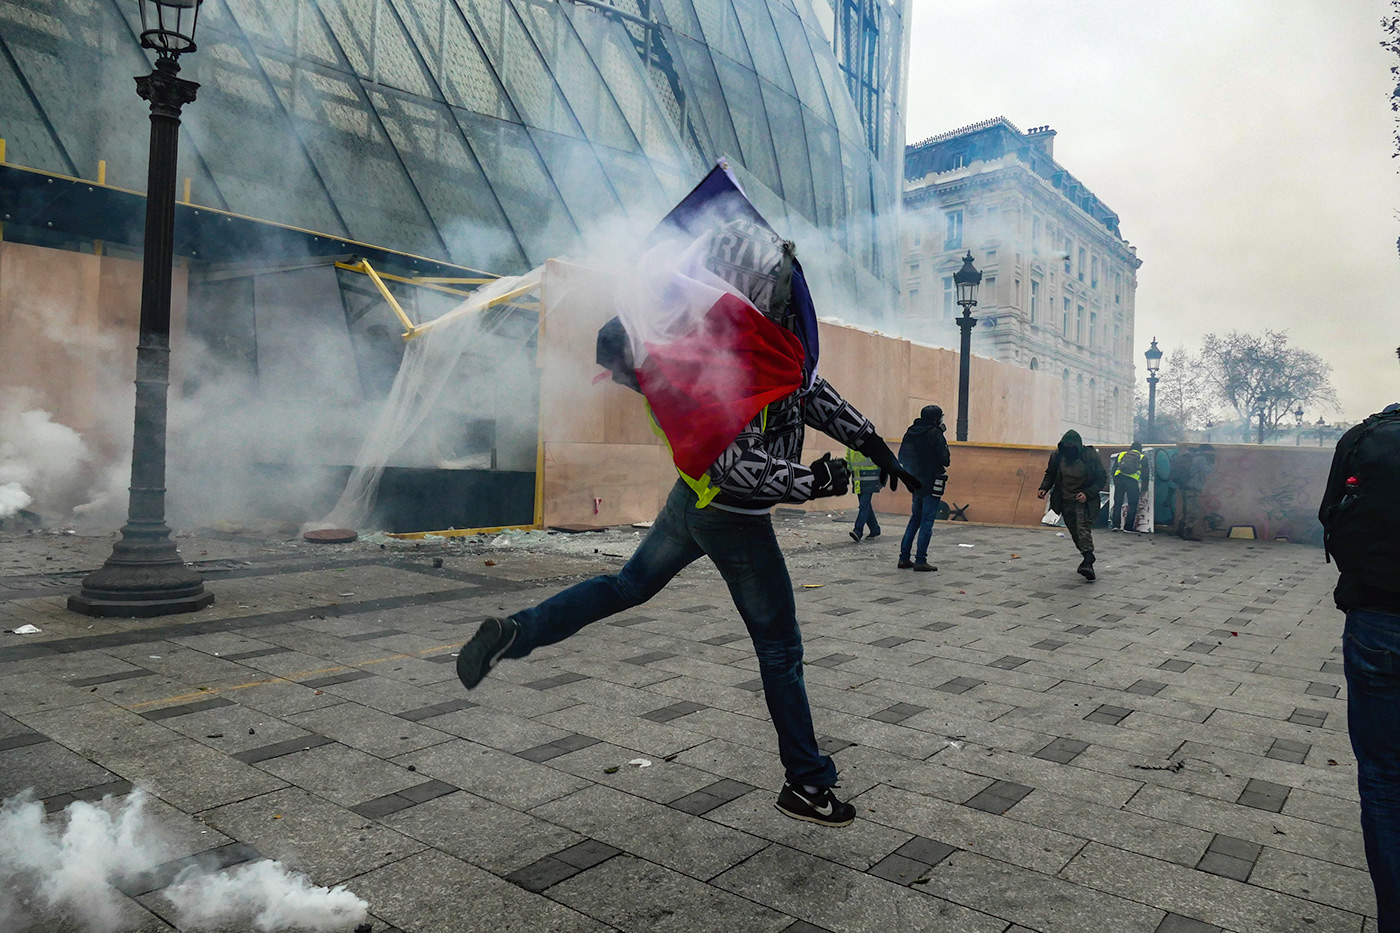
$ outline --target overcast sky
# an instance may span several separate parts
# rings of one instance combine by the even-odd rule
[[[1277,328],[1330,363],[1344,411],[1307,413],[1356,420],[1400,398],[1400,260],[1397,256],[1400,160],[1391,159],[1390,55],[1379,47],[1385,0],[1184,0],[1146,4],[1101,0],[913,0],[906,134],[910,142],[1000,114],[1022,129],[1047,124],[1056,130],[1055,158],[1121,217],[1121,231],[1143,260],[1137,293],[1137,364],[1153,335],[1165,351],[1181,343],[1194,351],[1204,333]]]

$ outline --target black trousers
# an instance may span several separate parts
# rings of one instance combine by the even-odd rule
[[[1113,528],[1126,528],[1136,531],[1136,522],[1140,499],[1140,484],[1138,480],[1124,475],[1116,475],[1114,479],[1115,490],[1114,505],[1110,523]],[[1127,510],[1125,518],[1124,508],[1125,504]]]

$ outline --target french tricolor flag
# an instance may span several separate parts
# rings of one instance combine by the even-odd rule
[[[698,480],[741,431],[764,407],[804,387],[804,349],[799,337],[768,319],[726,281],[703,266],[706,238],[702,237],[675,259],[673,246],[663,244],[650,251],[642,261],[642,282],[619,298],[618,315],[629,339],[637,380],[657,422],[671,448],[676,467],[686,476]]]

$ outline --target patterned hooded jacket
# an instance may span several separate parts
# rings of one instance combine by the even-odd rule
[[[709,481],[721,490],[711,505],[729,511],[761,513],[780,503],[802,503],[812,498],[814,473],[801,462],[805,426],[816,428],[849,448],[858,448],[876,430],[873,424],[845,400],[828,382],[813,373],[806,387],[766,407],[741,432],[708,470]],[[795,332],[794,312],[790,304],[793,245],[765,228],[747,221],[731,221],[712,233],[705,266],[740,290],[767,318]]]

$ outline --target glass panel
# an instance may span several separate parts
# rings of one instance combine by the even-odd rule
[[[485,177],[446,105],[372,87],[369,97],[416,186],[453,262],[500,273],[523,271],[528,266],[522,249],[509,233],[509,225]],[[502,231],[500,236],[482,236],[481,231]],[[418,252],[423,250],[404,245],[400,247]]]
[[[849,240],[849,251],[861,266],[869,268],[872,262],[873,224],[873,213],[871,204],[870,175],[871,170],[868,152],[864,147],[847,139],[842,139],[842,155],[847,205],[846,211]]]
[[[795,14],[780,7],[769,6],[769,10],[772,15],[800,101],[827,122],[834,122],[824,87],[808,42],[808,34]]]
[[[837,64],[834,53],[829,46],[811,42],[810,47],[835,117],[836,124],[843,138],[859,140],[864,139],[864,130],[844,78]]]
[[[288,114],[276,100],[255,57],[213,33],[200,33],[200,52],[192,59],[199,64],[200,99],[188,109],[182,125],[203,156],[231,211],[336,235],[349,236]],[[229,141],[246,140],[255,127],[259,145],[231,145]],[[288,81],[288,71],[282,70],[282,81]]]
[[[734,7],[739,17],[757,73],[788,93],[795,96],[796,90],[788,73],[786,58],[780,45],[764,0],[733,0]]]
[[[458,122],[464,131],[501,205],[524,248],[531,266],[537,265],[551,257],[567,253],[579,245],[578,229],[563,202],[525,128],[516,124],[489,118],[455,109]]]
[[[529,136],[534,142],[560,195],[572,216],[585,228],[621,211],[618,194],[595,153],[595,147],[583,140],[531,129]]]
[[[729,0],[694,0],[694,9],[703,27],[705,43],[712,49],[747,67],[752,69],[752,60],[740,29],[739,22]]]
[[[692,87],[696,89],[696,98],[692,105],[697,105],[705,125],[709,132],[712,148],[709,154],[712,159],[724,155],[730,155],[737,159],[741,157],[741,151],[728,108],[708,49],[699,43],[677,36],[676,45]]]
[[[793,209],[815,222],[816,214],[810,170],[810,161],[799,105],[797,101],[765,81],[760,81],[773,141],[776,148],[784,195]]]
[[[399,244],[420,243],[425,239],[424,228],[432,227],[423,205],[372,111],[358,81],[346,75],[304,64],[294,72],[281,63],[261,55],[259,60],[274,81],[298,124],[297,128],[353,237],[371,243]],[[441,255],[443,246],[435,243],[428,255]]]
[[[568,135],[582,136],[583,132],[531,39],[510,5],[499,0],[450,0],[478,39],[496,73],[521,117],[531,125]]]
[[[454,4],[445,0],[442,27],[441,58],[431,64],[439,85],[449,104],[499,118],[519,122],[520,118],[506,93],[501,87],[481,48]]]
[[[693,39],[703,39],[703,35],[698,18],[690,0],[659,0],[659,6],[664,14],[663,19],[673,30]]]
[[[372,77],[373,55],[373,35],[375,11],[375,0],[321,0],[313,7],[321,12],[354,73],[364,77]]]
[[[649,161],[639,154],[627,153],[605,147],[595,147],[596,152],[616,190],[622,193],[622,205],[631,219],[651,223],[659,220],[673,204],[667,197]]]
[[[299,7],[296,53],[300,58],[313,60],[321,64],[334,68],[343,67],[339,55],[336,50],[336,43],[324,16],[318,9],[318,0],[300,0]],[[208,14],[202,14],[200,22],[201,36],[206,28],[204,17]]]
[[[640,27],[620,24],[592,14],[580,13],[572,18],[578,35],[601,74],[606,87],[624,114],[643,150],[651,159],[674,166],[690,164],[690,159],[682,151],[675,134],[680,114],[679,109],[664,75],[656,68],[645,69],[632,42],[634,33],[639,36],[649,35]],[[672,107],[670,113],[663,112],[657,98],[657,86],[665,89]],[[655,84],[647,75],[648,70],[656,76]]]
[[[771,139],[772,135],[757,78],[753,73],[723,56],[713,55],[714,61],[741,148],[739,155],[746,167],[774,192],[781,195],[782,189]]]
[[[288,52],[294,51],[297,30],[298,10],[295,4],[291,5],[273,0],[225,0],[227,8],[247,38],[254,43]],[[201,26],[206,25],[201,16]],[[202,32],[195,37],[202,37]]]
[[[376,82],[398,88],[413,94],[429,98],[437,97],[432,83],[424,73],[422,63],[401,22],[388,0],[381,0],[375,30],[374,61],[375,65],[374,78]]]
[[[562,79],[560,87],[588,139],[621,149],[636,150],[638,144],[612,95],[560,7],[553,3],[546,5],[529,0],[514,0],[515,5],[547,64],[555,76]]]
[[[802,111],[810,155],[811,172],[815,198],[817,224],[835,238],[844,250],[848,247],[845,226],[845,197],[841,163],[839,138],[833,126],[822,121],[804,107]]]

